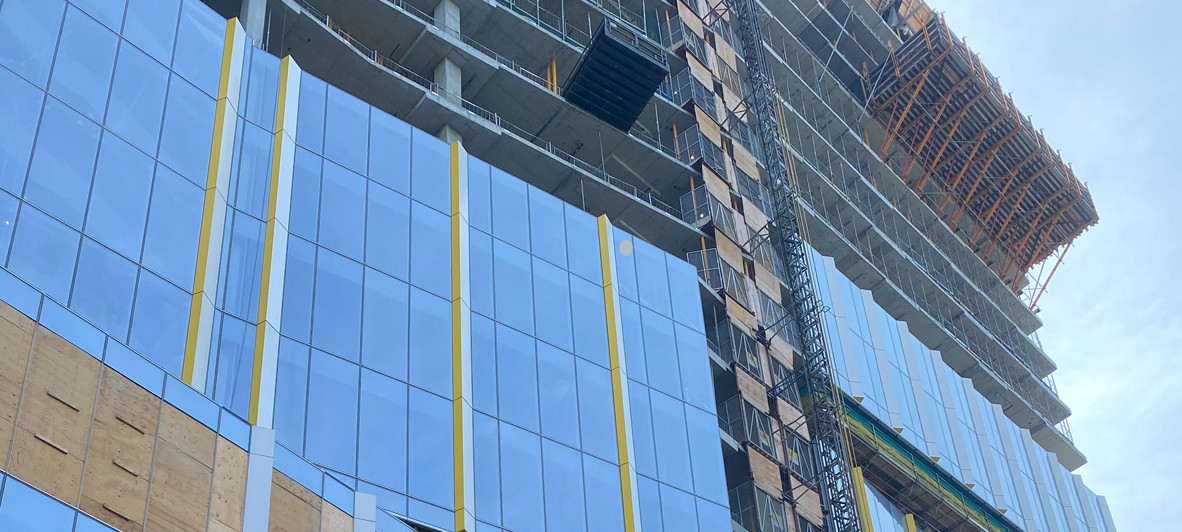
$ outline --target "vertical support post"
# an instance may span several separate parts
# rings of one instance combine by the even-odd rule
[[[867,493],[863,473],[861,467],[852,467],[851,472],[855,501],[858,508],[858,514],[862,532],[874,532],[872,520],[871,522]]]
[[[216,292],[227,204],[227,193],[238,112],[236,108],[239,97],[246,46],[246,35],[237,18],[227,21],[223,52],[221,73],[215,111],[214,129],[204,194],[203,209],[188,326],[182,370],[182,380],[199,390],[204,390],[212,336]]]
[[[621,319],[617,310],[619,306],[619,295],[616,283],[615,243],[612,226],[606,215],[600,215],[598,219],[602,271],[610,366],[616,427],[616,434],[625,532],[639,532],[641,527],[635,467],[632,461],[634,447],[631,432],[630,406]]]
[[[468,190],[468,154],[459,141],[451,143],[451,200],[450,204],[452,295],[452,377],[455,532],[472,532],[476,526],[474,505],[474,453],[472,429],[473,410],[471,403],[472,396],[470,310],[470,280]]]
[[[267,532],[269,528],[269,520],[271,493],[274,463],[275,435],[272,429],[256,426],[251,427],[250,450],[248,457],[244,507],[243,532]]]

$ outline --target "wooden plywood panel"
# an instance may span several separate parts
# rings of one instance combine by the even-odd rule
[[[320,523],[320,499],[309,491],[277,471],[273,475],[273,481],[271,493],[269,528],[270,532],[299,532],[318,531]],[[310,504],[309,499],[315,500],[317,505]]]
[[[781,481],[779,465],[769,459],[751,447],[748,451],[749,461],[753,479],[756,485],[776,498],[780,498],[782,482]]]
[[[118,458],[110,458],[112,450],[97,451],[93,445],[91,451],[87,458],[85,478],[80,508],[115,528],[128,532],[142,530],[145,512],[147,508],[149,491],[148,470],[137,470],[129,468]]]
[[[763,383],[757,380],[747,372],[743,371],[736,371],[736,380],[743,397],[749,402],[763,412],[768,412],[767,390]]]
[[[82,449],[76,449],[77,455],[72,452],[63,452],[64,448],[45,437],[17,427],[9,471],[15,476],[57,498],[68,502],[77,503],[83,470]]]
[[[273,471],[273,482],[294,495],[309,505],[315,508],[319,508],[322,502],[321,498],[313,492],[287,476],[277,471]]]
[[[163,429],[157,447],[151,484],[151,498],[149,502],[147,529],[174,532],[203,532],[206,527],[212,483],[212,469],[185,451],[163,439]]]
[[[195,459],[207,468],[212,469],[217,435],[216,433],[171,405],[166,403],[162,407],[159,431],[159,437],[162,442],[166,442],[172,445],[183,453]]]
[[[324,502],[322,506],[321,519],[321,532],[353,532],[353,518],[343,511],[330,503]]]
[[[150,470],[161,406],[160,399],[113,370],[106,368],[103,373],[95,415],[95,424],[91,440],[91,454],[100,453],[104,462],[119,459],[122,463],[146,476]]]
[[[43,327],[39,327],[34,336],[32,358],[19,415],[18,426],[30,432],[43,434],[81,459],[86,446],[97,392],[100,362]]]
[[[215,520],[225,530],[241,530],[244,516],[244,511],[248,458],[248,453],[224,438],[219,437],[213,473],[213,492],[210,509],[211,527]]]
[[[8,450],[10,446],[31,349],[34,326],[33,321],[8,305],[0,302],[0,447],[0,467],[7,467]]]
[[[814,523],[822,523],[824,522],[821,510],[821,503],[819,494],[812,490],[799,487],[793,487],[797,497],[797,504],[796,511],[807,519]]]

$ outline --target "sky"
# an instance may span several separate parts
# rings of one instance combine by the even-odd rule
[[[1044,327],[1038,332],[1044,348],[1061,369],[1054,373],[1060,394],[1073,411],[1069,421],[1076,445],[1090,461],[1077,471],[1095,493],[1106,496],[1120,532],[1176,532],[1182,519],[1182,351],[1182,228],[1177,224],[1182,205],[1182,137],[1176,128],[1182,123],[1182,48],[1177,37],[1182,26],[1182,3],[1175,0],[926,0],[935,10],[944,12],[952,32],[965,39],[1028,116],[1091,189],[1101,222],[1077,239],[1039,303]]]

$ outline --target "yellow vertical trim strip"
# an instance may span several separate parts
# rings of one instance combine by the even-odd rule
[[[221,245],[212,241],[215,207],[218,193],[217,189],[224,141],[233,141],[232,134],[227,138],[224,129],[227,115],[230,111],[229,102],[230,83],[233,76],[235,49],[235,39],[238,23],[237,17],[227,20],[217,101],[215,109],[215,118],[205,190],[201,228],[199,234],[198,253],[195,270],[186,343],[182,371],[182,380],[189,384],[193,385],[201,325],[202,303],[209,267],[210,245]]]
[[[857,506],[859,520],[862,532],[873,532],[874,528],[870,516],[867,493],[862,468],[858,467],[853,467],[851,474],[855,498]]]
[[[904,515],[904,532],[918,532],[913,513],[912,515],[909,513]]]
[[[467,153],[459,141],[451,143],[451,204],[450,211],[451,243],[452,304],[453,435],[455,532],[472,532],[475,527],[474,504],[474,480],[471,391],[471,366],[468,239]]]
[[[632,448],[630,414],[627,387],[627,377],[624,358],[623,340],[618,309],[618,294],[615,282],[616,277],[612,225],[606,216],[600,216],[598,220],[599,242],[603,280],[603,284],[613,398],[624,523],[624,532],[637,532],[641,530],[639,518],[638,496],[636,490],[636,476],[632,460]]]

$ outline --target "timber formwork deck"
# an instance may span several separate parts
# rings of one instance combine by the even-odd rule
[[[902,146],[906,157],[889,160],[912,188],[1014,291],[1020,289],[1028,270],[1068,244],[1099,219],[1089,191],[1026,116],[1022,115],[998,82],[963,41],[954,37],[942,17],[933,17],[870,76],[873,93],[867,106],[886,131],[878,153],[886,159],[894,142]]]

